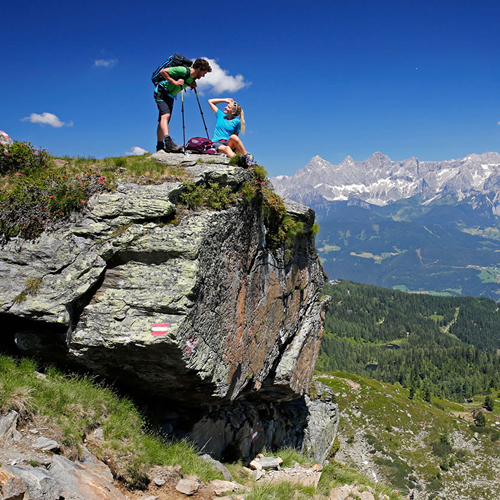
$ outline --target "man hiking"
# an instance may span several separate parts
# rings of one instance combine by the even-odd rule
[[[207,60],[203,59],[197,59],[191,68],[181,66],[173,67],[168,67],[161,70],[160,74],[163,79],[155,88],[154,96],[159,112],[157,132],[157,141],[156,152],[162,149],[168,152],[179,152],[183,149],[174,143],[169,134],[169,123],[173,109],[174,101],[178,93],[188,86],[193,89],[196,88],[196,80],[203,77],[212,70]]]

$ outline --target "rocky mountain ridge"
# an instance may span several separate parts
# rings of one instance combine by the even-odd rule
[[[428,203],[438,198],[451,195],[458,201],[474,194],[490,194],[490,200],[496,214],[500,213],[498,209],[498,202],[500,174],[500,154],[495,152],[472,154],[458,160],[438,161],[421,161],[414,157],[401,161],[394,161],[380,152],[376,152],[365,161],[355,161],[348,155],[340,164],[335,165],[317,156],[313,157],[307,165],[291,176],[282,175],[271,179],[278,194],[309,205],[322,201],[341,201],[356,199],[375,205],[383,206],[398,200],[419,195]]]

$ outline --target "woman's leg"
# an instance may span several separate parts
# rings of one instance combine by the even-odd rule
[[[233,134],[234,135],[231,135],[228,141],[227,146],[233,150],[233,149],[238,153],[245,155],[247,154],[247,152],[241,140],[238,136]]]
[[[231,158],[236,155],[235,154],[233,150],[227,145],[220,145],[217,150],[217,152],[226,154],[229,158]]]

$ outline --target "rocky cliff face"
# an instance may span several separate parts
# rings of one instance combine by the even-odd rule
[[[35,242],[15,240],[4,244],[0,252],[0,318],[7,327],[1,342],[14,346],[24,354],[78,366],[112,380],[134,392],[198,408],[195,418],[207,420],[208,404],[220,408],[212,417],[221,422],[221,407],[227,423],[239,429],[245,421],[249,429],[281,417],[289,423],[303,411],[302,430],[308,413],[303,397],[311,380],[322,334],[322,316],[329,299],[319,297],[325,278],[310,232],[315,217],[312,210],[288,201],[289,214],[305,224],[305,233],[295,238],[285,253],[284,247],[271,252],[266,246],[265,227],[255,204],[241,203],[221,211],[185,211],[181,218],[176,205],[184,184],[168,183],[159,185],[120,184],[115,192],[98,195],[91,199],[86,213],[64,227],[45,233]],[[253,177],[252,171],[224,165],[199,165],[185,164],[195,183],[217,182],[234,190]],[[284,423],[278,439],[274,432],[259,436],[262,445],[280,441],[301,445],[302,438],[295,436]],[[236,446],[239,456],[247,454],[255,443],[244,433]],[[219,456],[236,439],[234,433],[226,439],[215,440]],[[289,401],[303,406],[300,412],[290,408]],[[328,424],[336,426],[336,408]],[[196,432],[203,434],[203,424],[198,424]],[[252,411],[241,409],[251,403]],[[165,424],[170,432],[176,426]],[[261,405],[259,411],[251,400]]]

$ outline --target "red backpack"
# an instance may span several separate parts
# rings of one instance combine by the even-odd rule
[[[190,151],[198,153],[214,154],[217,152],[213,148],[213,143],[209,139],[202,137],[196,137],[189,139],[186,145],[186,149]]]

